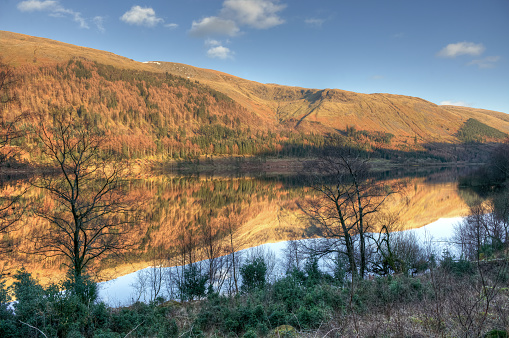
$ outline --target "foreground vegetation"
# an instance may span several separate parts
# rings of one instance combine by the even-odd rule
[[[108,308],[104,303],[96,301],[96,286],[85,279],[71,288],[69,284],[53,285],[43,288],[26,271],[19,271],[15,277],[16,281],[11,288],[2,288],[0,331],[1,337],[185,337],[228,336],[232,337],[283,336],[372,336],[473,336],[506,337],[509,326],[509,302],[507,261],[500,260],[501,256],[492,254],[485,261],[454,260],[447,255],[437,262],[431,255],[426,262],[426,272],[413,276],[409,274],[378,276],[363,280],[351,280],[340,267],[334,274],[321,272],[312,258],[300,269],[294,268],[272,283],[267,282],[267,266],[263,258],[246,262],[241,271],[246,282],[239,293],[232,295],[201,291],[188,284],[188,292],[201,294],[196,301],[179,302],[157,299],[148,304],[139,302],[125,308]],[[11,294],[17,301],[12,306],[7,303]]]

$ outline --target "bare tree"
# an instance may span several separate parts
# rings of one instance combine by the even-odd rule
[[[326,254],[333,251],[338,251],[343,253],[347,256],[352,274],[364,278],[367,268],[367,255],[366,234],[373,229],[370,218],[373,214],[377,213],[388,196],[395,192],[395,187],[376,180],[370,173],[370,161],[351,151],[335,147],[328,150],[308,167],[307,171],[313,174],[310,185],[318,194],[318,198],[311,199],[303,209],[309,218],[317,236],[333,240],[327,241],[320,254]]]
[[[489,258],[494,255],[496,251],[500,251],[507,246],[509,238],[509,226],[503,216],[504,212],[496,212],[494,203],[490,201],[476,203],[470,207],[470,215],[461,223],[455,229],[454,241],[460,247],[462,255],[466,258],[475,261]]]
[[[224,221],[224,225],[227,242],[225,246],[225,251],[228,256],[228,267],[226,273],[230,274],[231,278],[229,280],[230,284],[229,289],[230,293],[239,293],[239,270],[241,262],[241,256],[238,251],[242,244],[239,239],[234,236],[237,229],[243,221],[241,214],[240,215],[241,210],[232,205],[225,210]]]
[[[35,252],[49,256],[61,255],[67,258],[67,264],[74,278],[80,278],[92,261],[107,252],[115,252],[127,248],[129,244],[124,235],[130,230],[132,213],[136,204],[131,200],[128,204],[126,190],[122,178],[125,168],[122,162],[102,150],[100,146],[102,139],[93,129],[86,120],[79,118],[72,110],[55,112],[53,116],[54,122],[52,127],[45,125],[46,120],[42,119],[36,132],[44,154],[57,171],[57,175],[44,175],[34,182],[34,186],[43,190],[49,198],[44,205],[39,205],[33,209],[35,214],[49,222],[49,229],[35,233]]]
[[[222,256],[225,252],[224,244],[221,240],[222,230],[219,222],[215,222],[210,218],[205,220],[201,221],[201,229],[204,247],[204,257],[208,263],[208,281],[210,290],[214,290],[214,287],[218,293],[221,289],[225,279],[225,275],[224,272],[226,259]],[[212,214],[212,210],[210,210],[208,214]]]
[[[456,273],[455,279],[463,284],[461,288],[457,288],[449,293],[450,305],[451,312],[462,329],[465,336],[480,336],[484,325],[488,320],[493,306],[501,291],[502,287],[506,284],[504,280],[508,270],[507,243],[508,225],[505,220],[500,218],[500,214],[495,212],[493,201],[485,201],[476,203],[470,207],[470,215],[455,228],[455,234],[454,238],[461,251],[463,258],[456,262],[451,259],[449,264],[444,264],[446,274]],[[462,276],[465,270],[471,273],[466,276]]]
[[[375,246],[375,252],[371,261],[371,268],[373,272],[382,275],[388,275],[394,273],[402,273],[407,274],[422,271],[428,268],[428,263],[424,248],[420,246],[419,240],[413,232],[403,231],[397,214],[382,212],[377,215],[377,224],[380,229],[378,233],[372,233],[370,236]]]
[[[286,246],[283,251],[284,256],[283,259],[283,264],[286,272],[290,272],[293,270],[300,270],[301,266],[305,259],[303,252],[303,250],[300,246],[299,241],[295,240],[291,240],[286,242]]]

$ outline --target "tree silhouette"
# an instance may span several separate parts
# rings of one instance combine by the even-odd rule
[[[326,254],[330,252],[339,252],[346,255],[353,276],[364,277],[367,270],[368,251],[366,241],[368,232],[374,228],[370,222],[371,216],[379,211],[381,206],[388,196],[395,192],[395,187],[390,187],[382,182],[378,182],[370,173],[369,160],[361,157],[353,151],[336,147],[330,147],[315,161],[309,163],[306,169],[307,173],[313,173],[310,185],[318,193],[318,198],[310,200],[303,209],[309,218],[317,236],[328,239],[318,250],[317,254]]]
[[[117,251],[127,248],[129,244],[124,236],[132,226],[132,218],[136,203],[127,200],[125,182],[122,178],[126,169],[122,162],[111,154],[101,150],[102,137],[96,134],[88,121],[78,117],[72,110],[55,112],[53,116],[54,123],[51,127],[41,124],[36,133],[44,154],[52,165],[57,168],[57,175],[44,175],[34,182],[34,186],[43,190],[51,200],[34,208],[35,214],[49,222],[49,231],[41,231],[35,234],[35,252],[49,256],[62,255],[67,258],[67,263],[72,277],[79,280],[92,260],[108,252]]]

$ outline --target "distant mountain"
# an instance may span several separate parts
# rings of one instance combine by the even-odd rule
[[[457,143],[461,134],[464,140],[464,127],[468,121],[496,129],[505,134],[509,134],[509,115],[499,112],[455,106],[440,106],[416,97],[387,94],[362,94],[336,89],[311,89],[259,83],[216,71],[163,61],[139,62],[107,52],[10,32],[0,31],[0,55],[3,63],[13,68],[18,81],[13,89],[21,105],[8,105],[4,110],[4,116],[15,115],[17,111],[35,111],[50,114],[52,110],[71,107],[92,120],[110,139],[109,148],[133,157],[141,157],[162,155],[177,158],[204,155],[239,155],[266,154],[301,155],[313,148],[323,145],[325,134],[338,134],[351,144],[362,145],[362,149],[424,150],[423,145]],[[494,133],[478,136],[476,140],[493,140]]]

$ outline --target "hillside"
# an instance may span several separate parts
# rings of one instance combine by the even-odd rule
[[[91,119],[109,138],[109,148],[132,157],[143,157],[155,155],[183,158],[205,155],[253,155],[267,153],[302,155],[310,148],[323,146],[324,135],[338,132],[348,138],[349,143],[360,145],[366,150],[383,148],[407,150],[425,149],[419,145],[458,142],[458,133],[468,120],[472,119],[505,133],[509,133],[509,114],[479,109],[451,106],[440,106],[416,97],[387,94],[362,94],[336,89],[310,89],[253,82],[221,72],[168,62],[139,62],[107,52],[4,31],[0,35],[0,56],[3,63],[13,68],[15,77],[19,80],[11,90],[20,102],[4,107],[4,117],[14,116],[19,110],[51,115],[52,111],[71,108]]]
[[[457,106],[440,106],[416,97],[378,93],[372,94],[363,94],[336,89],[310,89],[253,82],[213,70],[201,69],[181,64],[164,62],[153,62],[152,67],[177,75],[187,76],[198,80],[219,91],[224,92],[246,108],[255,111],[260,115],[268,115],[280,121],[313,121],[334,129],[345,130],[347,126],[355,126],[360,130],[382,131],[405,137],[418,137],[424,141],[438,140],[445,141],[455,140],[454,135],[469,118],[474,118],[488,125],[499,129],[505,133],[509,132],[509,115],[500,112]]]

